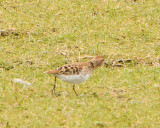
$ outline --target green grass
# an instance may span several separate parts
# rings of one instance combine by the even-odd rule
[[[160,2],[157,0],[125,0],[65,0],[58,1],[54,0],[0,0],[0,29],[10,33],[5,36],[1,34],[0,39],[0,127],[17,128],[58,127],[106,128],[126,128],[130,127],[135,128],[160,128],[160,70],[159,66],[160,62],[160,7]],[[121,68],[115,67],[107,67],[103,66],[95,71],[89,80],[76,86],[76,89],[79,95],[84,94],[82,97],[77,97],[72,90],[72,85],[59,80],[57,82],[58,85],[56,90],[59,96],[57,97],[51,95],[52,85],[55,77],[46,75],[43,72],[49,69],[53,69],[66,63],[70,63],[78,61],[86,61],[89,59],[82,59],[78,58],[88,55],[95,56],[98,54],[104,56],[107,62],[111,62],[115,60],[124,59],[132,59],[136,64],[127,65]],[[35,85],[33,87],[23,88],[23,85],[16,84],[11,81],[15,78],[19,78]]]

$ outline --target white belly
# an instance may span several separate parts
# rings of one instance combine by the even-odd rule
[[[88,75],[56,75],[56,77],[60,78],[62,80],[70,83],[77,84],[87,80],[90,76],[90,74],[86,74]]]

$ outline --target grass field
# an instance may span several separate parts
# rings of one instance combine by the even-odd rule
[[[0,128],[57,128],[61,127],[68,128],[137,128],[160,128],[160,0],[58,0],[0,0],[0,92]],[[54,80],[54,76],[49,76],[43,73],[44,71],[55,68],[64,64],[80,61],[86,61],[91,58],[81,59],[86,56],[96,56],[97,54],[105,57],[106,61],[110,66],[103,66],[95,71],[89,80],[76,86],[77,93],[84,96],[77,97],[72,90],[72,85],[59,80],[57,82],[58,85],[56,89],[59,96],[52,96],[51,91]],[[23,85],[12,82],[15,77],[33,84],[33,87],[28,87],[24,88]],[[124,64],[120,67],[113,66],[112,61],[126,59],[133,60],[128,64]]]

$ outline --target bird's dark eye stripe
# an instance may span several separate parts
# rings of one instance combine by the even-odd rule
[[[94,69],[94,65],[93,62],[90,61],[91,64]]]
[[[63,73],[63,71],[60,71],[60,73]]]

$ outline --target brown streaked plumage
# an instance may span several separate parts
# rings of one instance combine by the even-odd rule
[[[95,69],[101,66],[102,65],[103,65],[105,59],[101,56],[97,56],[95,57],[91,60],[87,62],[80,62],[78,63],[65,65],[54,70],[45,71],[45,73],[54,75],[55,77],[55,83],[52,90],[52,94],[53,94],[53,90],[55,94],[56,81],[56,77],[57,77],[63,80],[64,81],[71,83],[73,83],[73,90],[78,97],[77,91],[76,93],[74,86],[75,88],[75,84],[81,83],[82,82],[88,79],[91,74],[94,70]]]

